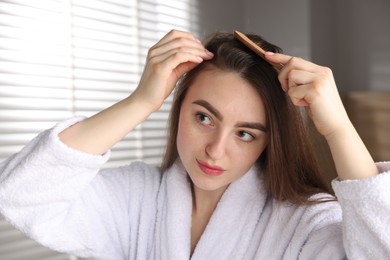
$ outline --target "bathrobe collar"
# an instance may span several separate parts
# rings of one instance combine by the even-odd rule
[[[186,172],[180,160],[177,160],[173,166],[164,173],[158,198],[158,208],[154,249],[152,254],[154,259],[191,259],[195,260],[200,259],[242,259],[249,246],[266,200],[266,195],[262,190],[262,183],[259,172],[256,167],[252,167],[246,174],[229,186],[221,198],[209,222],[196,247],[191,258],[190,253],[192,202],[191,184]]]

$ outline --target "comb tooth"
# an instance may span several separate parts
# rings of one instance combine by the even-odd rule
[[[277,64],[269,62],[265,57],[265,50],[263,49],[251,40],[244,34],[238,31],[234,31],[234,37],[244,44],[261,57],[266,61],[272,65],[279,73],[282,68],[283,68],[283,64]]]

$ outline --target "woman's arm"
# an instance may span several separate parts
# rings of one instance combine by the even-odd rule
[[[365,179],[369,177],[376,176],[378,172],[377,168],[372,158],[360,137],[351,123],[349,122],[343,130],[326,137],[327,142],[330,148],[333,160],[335,164],[338,174],[339,180]]]
[[[84,257],[96,257],[100,259],[125,259],[129,248],[134,248],[133,253],[141,259],[147,259],[146,253],[150,246],[148,243],[138,243],[138,235],[146,237],[154,227],[153,205],[160,182],[161,175],[158,169],[138,164],[118,168],[101,170],[101,166],[109,157],[108,149],[147,117],[152,112],[158,109],[174,87],[178,79],[186,72],[203,61],[212,57],[198,41],[191,34],[178,31],[171,31],[150,49],[145,69],[138,87],[129,97],[90,118],[73,118],[58,124],[52,129],[43,132],[28,144],[19,152],[0,164],[0,213],[11,223],[37,241],[56,250],[67,252]]]
[[[18,229],[41,244],[54,250],[82,257],[88,257],[100,259],[128,259],[129,248],[133,248],[132,254],[136,254],[141,259],[147,259],[148,245],[145,241],[145,237],[153,231],[155,218],[156,198],[160,182],[161,174],[158,169],[138,162],[124,167],[99,170],[109,156],[109,152],[103,156],[88,154],[71,149],[58,140],[58,133],[82,118],[73,118],[57,124],[54,128],[43,132],[28,144],[19,152],[0,164],[0,214]]]
[[[334,180],[332,184],[342,210],[342,229],[343,247],[348,257],[352,259],[385,259],[390,253],[389,219],[390,209],[390,194],[388,189],[390,181],[390,163],[385,163],[376,165],[349,119],[340,98],[330,69],[322,67],[302,59],[280,54],[267,53],[266,58],[273,62],[285,64],[279,75],[279,79],[283,88],[288,94],[295,105],[306,107],[317,129],[326,139],[331,151],[338,175],[339,180]],[[339,238],[340,234],[330,232],[330,228],[326,227],[310,235],[306,244],[302,250],[302,259],[312,259],[319,251],[324,253],[328,250],[332,253],[340,251],[334,242]]]
[[[65,130],[59,135],[61,140],[66,144],[71,147],[81,151],[93,154],[103,154],[139,124],[145,120],[151,113],[160,108],[164,101],[170,94],[179,78],[185,73],[200,63],[204,60],[210,59],[214,56],[208,51],[204,47],[192,34],[175,30],[172,30],[150,49],[147,58],[147,63],[138,87],[130,96],[95,115]]]
[[[317,129],[325,138],[330,148],[337,172],[338,176],[340,180],[353,179],[362,179],[377,175],[378,171],[372,158],[364,144],[350,121],[340,98],[331,70],[328,68],[320,66],[302,59],[282,54],[275,54],[267,52],[266,58],[273,62],[285,64],[279,75],[279,79],[283,89],[288,94],[295,105],[306,107]]]

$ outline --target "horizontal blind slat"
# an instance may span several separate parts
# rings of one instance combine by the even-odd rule
[[[88,0],[84,0],[82,1],[78,1],[74,2],[74,7],[82,7],[86,9],[86,10],[95,9],[105,12],[106,11],[111,13],[120,15],[127,16],[129,15],[128,10],[131,10],[136,8],[136,2],[135,0],[131,1],[113,2],[115,1],[110,2],[110,1]]]
[[[44,1],[44,5],[42,1],[36,1],[37,5],[33,4],[28,1],[11,1],[13,2],[2,1],[0,4],[0,12],[2,13],[11,14],[15,16],[26,18],[31,18],[37,21],[45,21],[49,22],[53,21],[57,21],[60,19],[59,14],[63,13],[63,7],[62,3],[55,3],[55,1]],[[38,4],[41,3],[41,5]]]
[[[120,92],[129,91],[130,94],[131,90],[132,90],[136,89],[135,88],[138,83],[139,75],[134,81],[128,82],[107,82],[99,81],[92,79],[75,79],[74,81],[74,85],[76,89],[81,90],[97,90],[109,92],[111,91],[114,92]]]

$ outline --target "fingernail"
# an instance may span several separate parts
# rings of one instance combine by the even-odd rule
[[[265,55],[270,56],[274,55],[276,53],[273,52],[267,51],[266,50]]]
[[[200,43],[202,42],[198,39],[196,39],[196,42]]]

